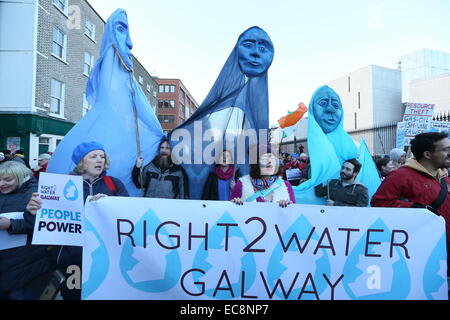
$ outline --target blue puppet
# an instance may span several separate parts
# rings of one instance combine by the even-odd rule
[[[104,145],[106,153],[110,156],[110,168],[107,173],[118,178],[124,183],[130,195],[139,196],[140,192],[134,185],[131,178],[131,173],[139,152],[145,158],[153,159],[156,155],[160,141],[164,134],[159,122],[146,97],[133,75],[133,67],[131,50],[133,45],[130,39],[128,20],[125,10],[117,9],[106,22],[99,59],[91,72],[86,92],[87,97],[92,109],[66,136],[57,148],[48,168],[48,172],[63,174],[69,173],[75,165],[71,160],[72,153],[76,146],[83,142],[96,141]]]
[[[345,161],[353,158],[357,159],[359,152],[355,143],[343,128],[343,120],[344,113],[341,101],[339,96],[334,90],[327,86],[321,86],[314,94],[311,100],[309,109],[308,132],[308,141],[311,164],[311,179],[296,187],[294,187],[297,203],[306,204],[317,204],[324,205],[326,199],[315,197],[314,187],[323,183],[326,184],[329,180],[339,178],[339,173],[342,165]],[[376,190],[379,177],[372,160],[367,157],[368,150],[365,143],[361,144],[362,158],[362,169],[358,177],[359,181],[367,186],[370,182],[369,196],[371,197]]]
[[[200,199],[204,184],[208,175],[214,164],[214,157],[208,160],[205,156],[214,155],[214,150],[220,153],[224,149],[230,150],[235,155],[234,160],[240,164],[239,170],[244,173],[248,170],[248,155],[244,155],[247,148],[239,130],[255,129],[255,133],[268,128],[268,70],[272,63],[274,55],[274,47],[270,38],[266,32],[255,25],[242,33],[212,88],[203,103],[190,119],[172,132],[170,137],[173,149],[173,157],[180,162],[188,174],[191,199]],[[257,143],[261,140],[266,145],[268,137],[262,138],[255,134],[253,143]],[[252,144],[251,138],[248,138],[247,143]],[[243,149],[236,148],[240,144]]]

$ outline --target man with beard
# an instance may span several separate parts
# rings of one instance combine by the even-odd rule
[[[316,186],[315,191],[317,197],[327,197],[327,206],[367,207],[369,200],[367,187],[357,182],[356,179],[361,169],[361,164],[356,159],[352,159],[346,161],[342,166],[340,173],[341,179],[336,179],[332,180],[325,186],[322,185]]]
[[[137,188],[143,189],[143,196],[149,198],[178,199],[188,199],[189,194],[188,189],[188,182],[186,174],[183,168],[173,163],[171,157],[171,148],[168,139],[163,139],[159,148],[159,153],[152,162],[151,162],[141,170],[144,160],[142,157],[138,158],[132,172],[133,181]]]

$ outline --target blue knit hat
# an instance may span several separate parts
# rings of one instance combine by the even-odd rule
[[[77,146],[73,152],[72,156],[72,160],[77,166],[83,158],[89,153],[96,150],[101,150],[105,152],[103,145],[97,142],[89,142],[87,143],[83,143]]]

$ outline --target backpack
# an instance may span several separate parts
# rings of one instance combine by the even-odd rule
[[[114,197],[117,193],[117,189],[113,182],[113,181],[110,176],[104,176],[103,178],[105,183],[107,187],[112,193],[112,194]]]

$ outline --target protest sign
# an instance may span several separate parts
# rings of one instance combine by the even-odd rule
[[[405,122],[401,122],[397,124],[397,129],[396,144],[396,148],[401,149],[403,150],[405,146],[405,138],[406,124]]]
[[[27,241],[27,235],[11,235],[6,231],[0,231],[0,251],[18,247],[25,246]],[[13,219],[23,219],[23,212],[19,212],[15,213],[8,213],[0,214],[0,217],[4,218]]]
[[[432,121],[431,124],[431,129],[438,132],[449,131],[450,131],[450,122],[438,121]]]
[[[434,104],[411,103],[407,103],[405,114],[403,120],[405,123],[405,146],[409,146],[411,141],[415,138],[415,136],[422,133],[427,132],[431,129],[431,124],[435,106]]]
[[[37,214],[32,243],[36,245],[62,245],[83,246],[84,242],[84,221],[83,182],[81,176],[59,175],[55,174],[41,173],[39,181],[39,196],[42,202],[42,208]]]
[[[291,299],[295,300],[406,299],[447,299],[447,274],[445,221],[424,209],[353,208],[292,205],[285,209],[271,203],[246,203],[240,207],[228,202],[212,202],[110,197],[86,204],[86,244],[83,250],[83,278],[82,291],[83,299],[184,300],[228,299],[247,300]]]

